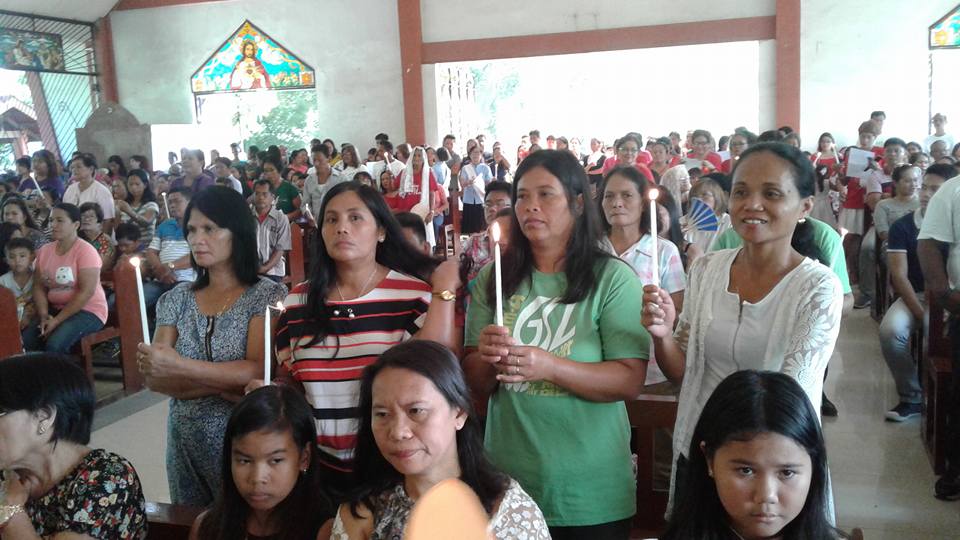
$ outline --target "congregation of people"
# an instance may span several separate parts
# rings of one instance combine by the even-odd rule
[[[494,538],[628,539],[639,504],[626,403],[643,394],[676,395],[677,413],[666,455],[670,497],[662,539],[836,539],[845,534],[838,529],[821,418],[841,414],[823,391],[845,314],[878,301],[877,267],[885,267],[895,299],[886,309],[876,337],[900,400],[876,421],[915,422],[923,410],[923,393],[909,343],[926,316],[928,294],[952,315],[954,383],[948,414],[948,467],[931,491],[940,499],[960,500],[960,146],[946,132],[946,116],[932,117],[933,134],[919,143],[883,134],[884,113],[876,110],[857,130],[857,144],[842,149],[828,132],[808,148],[789,126],[756,134],[741,126],[717,140],[705,129],[653,138],[630,132],[610,143],[529,132],[515,149],[480,135],[460,146],[452,134],[435,147],[393,142],[382,132],[368,151],[318,138],[302,149],[230,145],[231,158],[187,148],[169,154],[169,169],[156,170],[145,156],[111,156],[102,170],[93,154],[77,152],[64,165],[46,149],[18,161],[14,177],[2,183],[0,284],[14,293],[25,353],[0,361],[0,464],[6,487],[0,510],[0,538],[146,538],[144,490],[131,463],[120,455],[89,447],[95,400],[92,385],[73,357],[82,338],[103,328],[117,304],[112,273],[139,256],[152,339],[139,344],[136,363],[148,389],[171,397],[166,432],[166,471],[172,503],[202,509],[189,534],[194,539],[401,539],[417,500],[445,479],[458,478],[476,494]],[[289,280],[295,227],[304,231],[310,263],[303,283]]]

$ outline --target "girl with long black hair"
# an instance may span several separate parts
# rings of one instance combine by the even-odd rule
[[[675,510],[663,536],[663,540],[754,540],[772,538],[784,540],[832,540],[839,537],[827,518],[829,494],[826,449],[817,414],[801,387],[790,377],[780,373],[745,370],[732,374],[721,382],[707,401],[695,428],[688,453],[690,457],[688,473],[675,504]]]
[[[222,455],[222,487],[212,507],[197,518],[191,531],[190,539],[219,540],[250,539],[291,540],[314,539],[325,520],[332,515],[333,507],[318,484],[317,464],[314,448],[316,433],[311,410],[301,394],[292,387],[273,385],[260,388],[246,395],[234,408],[226,425]]]

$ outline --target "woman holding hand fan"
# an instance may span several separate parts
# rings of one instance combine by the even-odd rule
[[[730,217],[727,213],[727,199],[726,194],[719,183],[709,178],[701,178],[692,188],[689,195],[690,199],[689,212],[681,218],[681,227],[683,231],[685,243],[684,250],[689,265],[704,253],[708,252],[718,236],[731,227]]]

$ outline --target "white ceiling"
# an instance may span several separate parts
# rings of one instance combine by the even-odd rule
[[[104,16],[111,10],[118,0],[0,0],[0,9],[30,14],[41,15],[92,22]]]

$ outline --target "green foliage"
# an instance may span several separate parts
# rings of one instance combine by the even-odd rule
[[[0,144],[0,173],[10,170],[15,170],[15,158],[12,144]]]
[[[498,73],[494,63],[487,63],[480,68],[471,66],[470,70],[473,77],[476,103],[480,117],[481,131],[489,133],[496,133],[496,128],[498,117],[498,103],[511,97],[516,94],[520,81],[519,75],[514,69],[510,69],[508,73]]]
[[[277,91],[277,105],[258,120],[258,129],[251,132],[244,145],[245,147],[254,144],[264,149],[270,145],[283,145],[291,149],[303,147],[307,141],[314,137],[319,128],[316,95],[314,90],[293,90],[291,91]],[[234,126],[240,118],[234,117]]]

